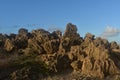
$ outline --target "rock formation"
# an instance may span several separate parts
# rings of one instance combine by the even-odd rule
[[[84,38],[80,37],[80,36],[77,32],[77,27],[71,23],[68,23],[65,31],[63,34],[59,31],[54,31],[51,33],[43,29],[41,29],[33,30],[32,32],[28,32],[28,30],[23,28],[21,28],[18,32],[18,34],[14,34],[6,35],[0,34],[0,56],[5,56],[7,54],[11,55],[26,56],[28,57],[32,55],[32,57],[35,56],[34,60],[33,61],[37,62],[41,62],[45,64],[47,67],[47,69],[55,73],[59,73],[64,71],[67,70],[72,70],[73,73],[78,73],[78,72],[82,75],[86,75],[86,77],[90,77],[100,79],[106,79],[110,77],[111,76],[115,76],[115,75],[119,76],[120,74],[120,45],[119,45],[115,42],[109,42],[108,40],[100,38],[100,37],[95,38],[95,35],[90,34],[92,33],[87,33]],[[12,79],[17,80],[23,76],[25,79],[30,80],[31,80],[29,76],[27,76],[34,72],[32,72],[30,67],[26,69],[24,69],[28,66],[26,65],[27,66],[20,69],[20,67],[18,70],[12,69],[13,71],[8,74],[7,76],[11,76]],[[0,74],[1,75],[3,75],[2,71]],[[24,73],[25,74],[21,75],[23,71]],[[2,70],[2,67],[0,67],[0,70]],[[4,77],[0,77],[1,80]],[[12,61],[13,61],[13,59],[9,60]],[[27,59],[26,57],[25,61]],[[117,80],[119,78],[118,76]],[[34,75],[37,76],[39,75]]]

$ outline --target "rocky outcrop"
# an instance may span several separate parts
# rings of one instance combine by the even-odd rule
[[[40,54],[44,53],[44,48],[41,46],[40,45],[37,41],[33,39],[29,39],[28,42],[28,48],[25,49],[25,54],[32,54],[37,53],[35,54]]]
[[[65,31],[63,34],[59,31],[54,31],[51,33],[43,29],[41,29],[33,30],[32,32],[28,32],[28,30],[23,28],[20,29],[17,34],[4,35],[0,34],[0,54],[3,52],[9,53],[17,54],[20,56],[37,56],[33,59],[35,59],[35,61],[45,63],[45,64],[50,71],[57,73],[59,73],[68,69],[72,69],[73,73],[79,73],[88,77],[93,77],[99,79],[103,79],[108,77],[111,76],[120,74],[120,45],[119,45],[115,42],[111,42],[111,43],[107,40],[100,37],[95,38],[95,35],[91,34],[92,33],[87,33],[84,38],[80,37],[81,36],[77,33],[77,29],[76,25],[72,24],[73,23],[68,23]],[[12,80],[13,79],[18,78],[17,75],[20,77],[24,77],[20,79],[28,79],[28,74],[31,73],[32,73],[29,68],[27,69],[26,69],[22,68],[24,69],[14,71],[11,75]],[[27,74],[25,77],[24,73]],[[20,73],[23,74],[23,75],[18,74]]]
[[[76,25],[74,25],[70,23],[68,23],[66,27],[65,34],[64,32],[63,37],[69,37],[73,36],[77,34],[77,29]]]
[[[51,40],[47,42],[45,42],[43,46],[47,54],[48,53],[52,53],[50,54],[57,52],[59,48],[59,40]]]
[[[118,49],[119,47],[119,45],[114,41],[110,43],[110,48],[113,49]]]
[[[19,35],[27,35],[28,34],[28,30],[24,28],[20,28],[18,32]]]
[[[78,45],[80,45],[83,40],[77,32],[77,28],[76,25],[71,24],[73,23],[68,23],[66,27],[66,29],[63,35],[61,42],[62,47],[67,51],[70,51],[71,46]]]
[[[14,46],[12,42],[11,42],[8,38],[5,42],[4,46],[5,50],[9,52],[13,50],[14,48]]]
[[[50,40],[50,33],[47,31],[43,29],[37,29],[39,30],[34,30],[33,29],[32,34],[34,37],[32,37],[40,43],[43,44],[48,41]]]
[[[84,38],[86,40],[94,40],[95,35],[90,34],[92,33],[87,33]]]

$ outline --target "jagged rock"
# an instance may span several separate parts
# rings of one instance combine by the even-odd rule
[[[4,43],[3,40],[3,36],[4,35],[0,34],[0,47],[2,47]]]
[[[90,75],[96,77],[103,78],[109,75],[116,74],[116,73],[120,73],[119,68],[119,66],[115,66],[120,64],[115,62],[119,62],[120,58],[119,58],[116,60],[113,59],[117,58],[113,56],[114,54],[111,55],[110,51],[109,50],[109,42],[107,40],[99,38],[92,40],[91,41],[87,40],[84,41],[81,45],[77,47],[78,46],[72,46],[70,52],[71,50],[70,54],[68,54],[70,59],[73,60],[71,64],[71,65],[75,71],[76,68],[78,72],[78,70],[82,71],[82,73],[86,75]],[[77,65],[77,62],[80,61],[82,65],[78,67],[81,67],[79,68],[77,67],[78,63]],[[84,53],[85,56],[84,57],[80,57],[83,56],[79,53]],[[109,71],[114,71],[112,72]],[[112,57],[112,60],[111,58]],[[74,62],[76,63],[73,63]],[[110,67],[107,67],[108,66]]]
[[[33,39],[29,39],[28,42],[28,48],[26,48],[25,53],[28,54],[39,54],[44,53],[44,48],[40,45],[42,44],[37,43],[37,41]]]
[[[83,41],[83,40],[77,32],[77,30],[76,25],[74,25],[70,23],[68,23],[66,27],[65,33],[64,33],[62,38],[61,39],[61,44],[63,48],[64,48],[66,52],[69,52],[70,51],[70,47],[76,45],[80,45]]]
[[[34,38],[32,37],[34,36],[30,33],[27,34],[28,39]]]
[[[11,42],[8,38],[5,42],[4,46],[5,50],[9,52],[13,50],[14,48],[14,46],[12,42]]]
[[[62,37],[62,35],[61,31],[57,30],[58,31],[53,31],[51,35],[51,39],[58,39]]]
[[[48,53],[53,53],[58,51],[59,47],[59,40],[51,40],[49,41],[44,43],[44,48],[47,54]]]
[[[109,75],[115,74],[120,72],[119,70],[119,66],[116,66],[115,62],[117,61],[114,60],[116,58],[112,56],[110,52],[109,49],[105,49],[102,44],[98,47],[97,47],[92,43],[91,43],[87,46],[88,47],[84,49],[86,50],[84,50],[88,57],[85,58],[83,62],[82,69],[82,73],[89,75],[91,75],[95,77],[96,76],[102,78],[103,78]],[[114,58],[113,60],[112,58],[111,60],[111,56]],[[118,62],[117,65],[119,64]],[[112,71],[114,72],[109,72]],[[107,67],[108,66],[110,67]]]
[[[97,37],[93,42],[96,47],[103,45],[103,48],[104,46],[107,50],[108,49],[110,44],[109,44],[108,40],[100,38],[101,37]]]
[[[71,63],[71,67],[72,67],[74,71],[80,71],[82,67],[82,62],[78,60],[79,61],[74,61]]]
[[[72,46],[70,50],[70,54],[69,52],[68,56],[71,61],[75,61],[78,60],[83,61],[84,59],[84,58],[88,55],[83,52],[82,51],[80,48],[80,46]]]
[[[27,29],[23,28],[21,28],[20,30],[19,28],[18,35],[11,34],[10,37],[11,38],[12,38],[14,39],[11,39],[13,43],[14,44],[16,49],[25,49],[27,47],[28,43],[29,36],[27,35],[29,34]],[[15,37],[16,38],[14,38],[14,37]]]
[[[90,34],[92,33],[87,33],[84,38],[85,40],[89,39],[90,40],[94,40],[95,35]]]
[[[61,47],[63,47],[64,48],[66,52],[70,50],[71,45],[70,44],[70,38],[64,38],[61,43]]]
[[[102,79],[109,76],[120,74],[120,45],[119,45],[115,42],[113,42],[109,43],[109,41],[105,39],[99,38],[101,37],[95,38],[95,36],[90,33],[87,33],[85,37],[83,38],[77,33],[77,29],[76,25],[69,23],[68,22],[65,32],[62,37],[62,33],[59,31],[54,31],[51,33],[43,29],[41,29],[33,30],[31,33],[26,30],[27,29],[21,28],[17,34],[4,35],[0,34],[0,53],[4,53],[3,52],[7,53],[22,54],[18,56],[25,56],[29,57],[32,56],[34,57],[35,55],[35,61],[44,63],[46,64],[48,69],[54,72],[60,73],[61,72],[68,69],[72,69],[74,72],[75,73],[79,73],[90,77],[94,77],[98,79]],[[22,73],[27,76],[33,72],[30,72],[29,70],[31,69],[22,69],[16,71],[11,74],[13,80],[14,79],[22,79],[18,77],[22,77]],[[80,78],[76,78],[74,79],[78,79]],[[25,70],[28,70],[28,74],[27,71]]]
[[[28,31],[28,30],[24,28],[20,28],[18,32],[19,35],[27,35]]]
[[[39,43],[43,44],[48,41],[50,40],[50,33],[47,31],[43,29],[39,29],[37,30],[33,30],[32,33],[33,37],[34,35],[35,41],[36,39]]]
[[[16,48],[19,49],[25,49],[27,47],[28,43],[28,36],[26,35],[20,35],[18,34],[13,42]]]
[[[65,47],[64,49],[61,43],[59,46],[58,54],[65,55],[66,52]]]
[[[70,64],[70,58],[69,60],[68,55],[58,55],[57,59],[56,68],[58,72],[64,71],[66,69],[71,69],[72,68]]]
[[[95,60],[91,58],[87,57],[83,62],[82,69],[82,73],[85,74],[90,75],[96,77],[103,78],[109,75],[118,74],[119,74],[119,70],[114,63],[113,59],[112,61],[111,59],[102,61],[103,60]]]
[[[0,47],[2,47],[3,49],[6,39],[8,39],[5,33],[4,35],[2,34],[0,34]]]
[[[109,48],[110,45],[108,40],[106,39],[102,39],[103,43],[105,47],[105,48]]]
[[[76,25],[71,24],[73,23],[68,23],[66,27],[65,34],[64,32],[63,37],[70,37],[76,34],[77,33],[77,29]]]
[[[100,38],[101,37],[97,37],[94,41],[95,42],[93,42],[96,47],[103,45],[105,48],[109,48],[109,44],[108,40]]]
[[[16,34],[12,33],[9,35],[9,39],[11,40],[14,40],[16,38]]]
[[[25,49],[26,48],[28,44],[28,40],[26,39],[16,39],[18,40],[14,40],[14,44],[17,50],[18,49]]]
[[[77,33],[77,29],[76,25],[74,25],[70,23],[68,23],[66,27],[65,33],[63,35],[63,40],[67,38],[68,39],[70,40],[70,45],[79,45],[82,41],[82,39],[81,39],[79,34]]]
[[[111,50],[112,49],[118,49],[120,47],[116,44],[118,43],[114,41],[110,43]]]

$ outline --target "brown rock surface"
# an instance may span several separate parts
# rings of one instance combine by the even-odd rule
[[[11,42],[8,38],[5,42],[4,46],[5,50],[9,52],[13,50],[14,46],[12,42]]]
[[[68,79],[73,78],[73,75],[76,76],[75,80],[83,79],[82,76],[79,76],[80,75],[84,75],[83,77],[90,80],[90,79],[95,78],[97,79],[95,80],[102,79],[108,79],[112,77],[112,79],[117,79],[119,78],[120,70],[120,45],[119,45],[115,42],[111,42],[111,44],[108,40],[100,38],[101,37],[95,38],[95,35],[90,34],[92,33],[87,33],[84,38],[80,37],[80,36],[77,32],[77,27],[71,23],[68,23],[66,27],[66,29],[63,35],[62,34],[60,31],[54,31],[51,33],[43,29],[40,29],[34,30],[31,32],[27,32],[29,31],[23,28],[21,28],[18,32],[18,34],[16,34],[4,35],[0,34],[0,55],[1,59],[3,59],[3,56],[2,57],[1,54],[3,52],[5,52],[12,56],[13,55],[15,54],[19,56],[27,56],[27,58],[23,59],[24,64],[24,59],[27,63],[28,60],[27,60],[29,56],[32,56],[32,59],[31,57],[30,61],[34,61],[34,60],[39,63],[41,62],[44,63],[44,66],[51,71],[56,74],[59,74],[67,70],[72,70],[71,74],[74,74],[71,76],[70,74]],[[28,64],[25,64],[25,65],[23,68],[19,69],[18,68],[14,68],[11,73],[11,79],[18,80],[19,78],[22,79],[26,79],[30,80],[30,78],[29,74],[33,73],[32,72],[30,68],[24,67]],[[16,58],[12,59],[12,61],[15,61]],[[0,75],[3,75],[3,73],[0,73]],[[2,70],[1,67],[0,65],[0,70]],[[9,54],[9,53],[13,53],[14,54]],[[4,56],[8,56],[5,54]],[[11,71],[11,67],[9,67],[10,69]],[[34,76],[34,72],[32,75]],[[2,79],[1,76],[0,79]],[[20,53],[21,55],[18,54]],[[65,80],[67,79],[66,77]]]

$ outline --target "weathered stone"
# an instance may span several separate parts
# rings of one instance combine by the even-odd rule
[[[86,34],[84,39],[86,40],[87,39],[94,40],[95,35],[90,34],[92,33],[88,33]]]
[[[74,71],[81,71],[82,66],[82,62],[80,61],[73,61],[71,64],[72,67]]]
[[[108,40],[100,38],[101,37],[97,37],[94,41],[94,45],[97,47],[103,45],[104,47],[108,49],[110,46],[109,42],[108,41]]]
[[[58,41],[56,40],[52,40],[44,43],[44,48],[47,54],[48,53],[53,53],[58,51],[59,47],[59,39]]]
[[[46,42],[50,40],[50,33],[47,31],[43,29],[37,29],[39,30],[34,30],[32,31],[32,35],[33,35],[35,40],[36,40],[40,43],[44,44]]]
[[[16,39],[15,39],[13,43],[14,43],[16,49],[25,49],[27,47],[28,43],[28,38],[26,37],[20,37]]]
[[[44,48],[40,45],[42,44],[37,43],[37,41],[33,39],[29,39],[28,42],[28,48],[30,49],[26,49],[31,51],[28,53],[33,54],[39,54],[44,53]]]
[[[62,35],[61,31],[57,30],[59,31],[56,31],[52,32],[51,37],[51,39],[58,39],[62,37]]]
[[[28,30],[24,28],[20,28],[18,32],[19,35],[27,35],[28,31]]]
[[[110,48],[113,49],[118,49],[120,47],[116,44],[118,43],[114,41],[110,43]]]
[[[5,41],[4,49],[5,47],[5,50],[9,52],[13,50],[14,48],[14,46],[12,42],[8,39]]]
[[[66,69],[71,69],[72,68],[70,64],[70,59],[69,61],[68,55],[62,55],[64,56],[59,55],[57,58],[56,68],[58,72],[60,72]]]
[[[8,53],[21,54],[22,56],[26,56],[28,57],[33,56],[36,62],[41,62],[45,64],[49,70],[55,72],[59,73],[68,69],[73,71],[74,73],[72,74],[77,74],[78,73],[82,75],[86,75],[82,78],[79,77],[73,79],[92,79],[91,77],[98,78],[95,80],[101,80],[105,78],[106,77],[118,74],[120,74],[120,45],[119,45],[115,42],[113,42],[109,43],[109,41],[105,39],[99,38],[101,37],[95,38],[95,36],[90,33],[87,33],[85,37],[83,38],[77,33],[77,29],[76,25],[69,23],[68,23],[66,27],[66,29],[63,35],[62,34],[60,31],[54,31],[51,33],[43,29],[41,29],[33,30],[31,33],[26,30],[27,29],[21,28],[17,34],[4,35],[0,34],[0,53]],[[27,79],[28,74],[31,74],[29,67],[28,69],[22,69],[20,70],[12,71],[13,73],[11,75],[12,79]],[[25,70],[28,70],[28,73],[26,73],[27,71]],[[23,76],[24,78],[19,78]],[[32,79],[35,80],[37,79]],[[18,78],[17,76],[18,74]]]
[[[77,33],[77,29],[76,25],[71,24],[73,23],[68,23],[66,27],[65,34],[64,32],[63,37],[70,37],[76,34]]]

